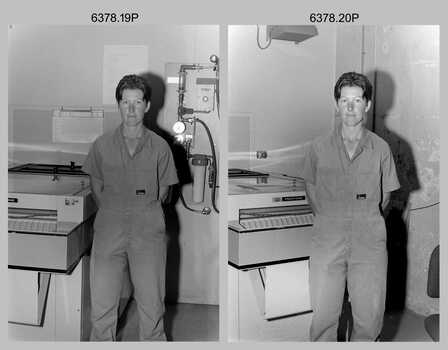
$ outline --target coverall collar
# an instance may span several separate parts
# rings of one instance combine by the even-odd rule
[[[373,144],[370,135],[370,131],[363,126],[362,135],[354,155],[351,160],[352,161],[365,149],[373,149]],[[341,123],[335,127],[333,134],[333,139],[337,146],[339,150],[346,154],[345,147],[343,142],[342,133],[342,123]]]
[[[143,132],[135,151],[134,155],[130,158],[134,158],[142,149],[145,145],[146,144],[150,147],[151,147],[151,143],[150,134],[149,130],[144,126],[143,127]],[[123,131],[124,126],[122,122],[119,127],[117,127],[116,131],[115,129],[114,138],[118,143],[121,149],[127,152],[124,153],[129,155],[129,154],[125,143]]]

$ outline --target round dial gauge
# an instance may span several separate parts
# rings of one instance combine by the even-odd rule
[[[172,128],[173,130],[176,134],[180,134],[184,132],[186,128],[185,124],[182,122],[180,121],[176,121],[178,122],[175,122]]]

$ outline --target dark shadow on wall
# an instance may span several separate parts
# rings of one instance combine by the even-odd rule
[[[411,144],[402,137],[387,127],[387,119],[391,113],[395,96],[395,83],[391,74],[381,70],[375,70],[369,75],[374,76],[375,92],[374,110],[373,131],[387,142],[391,149],[394,159],[399,180],[401,186],[399,190],[392,192],[390,202],[384,213],[385,217],[387,234],[388,268],[387,281],[386,312],[381,340],[391,340],[395,334],[400,321],[397,315],[404,310],[406,297],[408,260],[407,249],[408,243],[407,210],[411,193],[421,188],[420,187],[414,154]]]
[[[149,111],[145,114],[144,121],[145,126],[163,138],[169,145],[173,155],[179,181],[179,185],[174,186],[169,195],[168,203],[163,206],[165,216],[167,239],[166,286],[166,291],[165,302],[171,304],[177,303],[179,292],[180,255],[181,257],[179,238],[180,230],[179,217],[177,212],[175,206],[179,198],[179,194],[182,186],[191,182],[191,175],[186,152],[182,146],[174,142],[174,139],[168,131],[160,128],[157,121],[160,116],[160,112],[164,105],[165,101],[166,86],[163,78],[150,72],[146,72],[140,76],[146,79],[152,88],[152,92],[151,105]],[[172,322],[175,312],[165,315],[165,327],[168,340],[171,340]]]

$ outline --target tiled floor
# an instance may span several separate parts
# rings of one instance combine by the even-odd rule
[[[165,317],[164,321],[167,338],[171,341],[219,341],[219,310],[218,306],[212,305],[190,304],[175,304],[173,305],[167,305]],[[124,316],[120,321],[118,328],[117,339],[123,341],[138,341],[138,319],[135,301],[132,300],[127,309]]]

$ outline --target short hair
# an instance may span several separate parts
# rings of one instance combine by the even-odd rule
[[[363,91],[363,98],[365,98],[367,102],[372,100],[372,92],[373,88],[370,82],[366,76],[362,74],[354,72],[348,72],[341,75],[335,85],[334,90],[334,97],[337,103],[341,95],[341,91],[343,87],[348,86],[356,86],[360,87]]]
[[[152,90],[150,86],[145,79],[138,75],[130,74],[132,75],[127,75],[122,78],[119,82],[116,88],[115,95],[118,104],[122,98],[122,94],[125,89],[140,89],[143,93],[143,97],[146,102],[150,102],[151,98]]]

